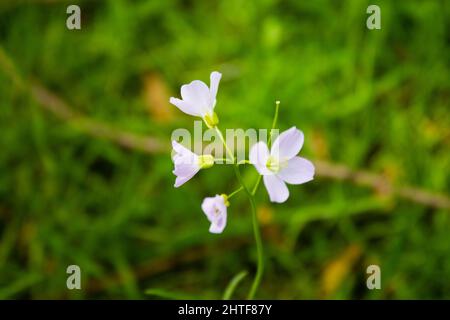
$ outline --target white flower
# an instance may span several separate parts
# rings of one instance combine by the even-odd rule
[[[175,141],[172,141],[173,148],[176,153],[173,157],[173,161],[175,166],[173,172],[176,176],[176,180],[174,186],[179,187],[180,186],[189,180],[201,169],[207,168],[211,167],[214,163],[214,157],[211,155],[198,155],[192,152],[191,151]]]
[[[209,230],[209,232],[214,233],[222,233],[226,225],[227,221],[227,207],[229,204],[227,200],[226,195],[217,195],[214,197],[208,197],[203,200],[201,207],[208,219],[211,223]]]
[[[252,146],[249,156],[249,160],[263,177],[264,184],[268,192],[271,201],[281,203],[286,201],[289,196],[289,191],[285,183],[294,184],[301,184],[309,181],[313,179],[315,170],[314,165],[308,160],[304,158],[296,156],[302,148],[304,139],[303,133],[294,126],[280,134],[274,142],[270,151],[265,143],[261,141]]]
[[[181,94],[182,100],[172,97],[170,99],[170,103],[176,106],[183,112],[190,115],[203,118],[208,126],[213,127],[218,123],[217,115],[214,113],[214,109],[216,102],[216,97],[221,76],[221,73],[215,71],[210,74],[210,88],[203,82],[199,80],[195,80],[188,84],[183,85],[181,88]]]

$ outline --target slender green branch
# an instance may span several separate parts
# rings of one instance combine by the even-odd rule
[[[270,132],[268,140],[268,146],[270,149],[271,145],[272,135],[272,131],[274,130],[278,119],[278,115],[279,111],[280,101],[277,100],[275,103],[276,103],[276,107],[274,116]]]
[[[257,180],[252,190],[251,194],[254,196],[256,193],[258,187],[262,178],[262,177],[263,176],[259,175]]]
[[[260,284],[264,269],[264,263],[263,248],[259,226],[257,217],[256,206],[254,198],[251,192],[246,186],[243,181],[242,177],[240,173],[239,166],[235,165],[234,168],[236,176],[238,180],[242,186],[248,197],[250,201],[252,212],[252,221],[254,234],[257,250],[257,271],[254,279],[249,293],[247,297],[249,300],[253,299],[256,292]]]
[[[240,187],[239,188],[228,195],[227,196],[228,200],[230,198],[239,192],[243,190],[243,187],[242,186]]]
[[[257,271],[247,298],[252,300],[260,284],[263,273],[264,267],[264,263],[263,248],[259,226],[257,218],[256,206],[254,198],[252,194],[245,184],[240,173],[239,166],[237,163],[233,167],[237,178],[243,190],[244,190],[248,197],[251,205],[253,230],[256,244],[257,254]],[[215,129],[219,136],[228,154],[234,162],[235,158],[232,152],[228,147],[226,143],[222,133],[216,125]]]
[[[214,128],[219,136],[219,137],[223,144],[225,148],[227,153],[230,157],[232,159],[232,163],[234,163],[234,156],[233,152],[229,149],[228,145],[227,145],[222,133],[218,127],[216,125]]]

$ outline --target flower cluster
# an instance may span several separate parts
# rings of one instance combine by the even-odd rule
[[[271,146],[262,141],[257,142],[250,148],[249,160],[244,163],[252,164],[263,178],[271,202],[282,203],[289,198],[289,191],[286,184],[301,184],[313,180],[315,169],[313,164],[307,159],[297,156],[303,146],[304,136],[302,132],[294,126],[280,134],[273,142]],[[221,74],[213,71],[210,76],[210,88],[202,81],[196,80],[181,87],[181,99],[171,97],[169,102],[187,114],[202,118],[208,128],[215,129],[225,146],[229,155],[230,160],[236,167],[242,163],[235,163],[233,154],[227,147],[222,135],[217,126],[219,122],[217,115],[214,111]],[[212,167],[216,161],[211,154],[197,155],[177,142],[172,140],[172,146],[175,153],[173,157],[175,180],[175,187],[178,187],[190,180],[200,170]],[[223,194],[205,198],[201,207],[211,224],[209,231],[213,233],[221,233],[225,228],[227,221],[227,208],[229,204],[229,198],[237,192],[247,188],[243,184],[240,189],[230,195]]]

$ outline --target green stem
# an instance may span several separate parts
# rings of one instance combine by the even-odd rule
[[[243,190],[243,189],[242,185],[241,187],[234,191],[228,195],[227,196],[228,200],[230,198],[239,192]]]
[[[259,175],[257,180],[253,188],[251,194],[252,192],[253,197],[254,196],[256,192],[260,182],[262,178],[262,177],[263,176]]]
[[[276,108],[274,117],[271,128],[269,136],[268,145],[269,149],[271,146],[272,132],[274,129],[276,125],[278,117],[280,102],[281,101],[276,101]]]
[[[247,297],[249,300],[253,299],[256,292],[260,284],[264,269],[264,261],[263,248],[259,226],[257,217],[256,206],[254,198],[252,194],[249,190],[244,183],[238,166],[236,164],[234,168],[236,176],[239,182],[242,186],[248,197],[251,205],[252,213],[252,217],[253,229],[257,250],[257,271],[250,290]]]
[[[264,266],[264,261],[263,248],[259,226],[258,221],[255,201],[253,195],[244,183],[239,169],[239,165],[235,164],[233,167],[237,178],[243,189],[247,195],[249,199],[251,205],[253,230],[256,244],[257,254],[257,271],[250,290],[247,297],[249,299],[253,299],[256,292],[259,286],[263,274]],[[227,145],[220,129],[216,125],[215,129],[227,152],[234,164],[235,157]]]
[[[234,155],[232,151],[229,148],[226,143],[221,131],[220,130],[216,125],[214,128],[219,136],[219,137],[223,144],[226,150],[226,151],[232,160],[232,163],[234,163]]]

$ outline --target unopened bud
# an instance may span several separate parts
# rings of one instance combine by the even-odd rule
[[[214,128],[219,122],[219,120],[217,115],[214,111],[212,115],[208,114],[205,115],[204,118],[203,118],[208,128]]]

